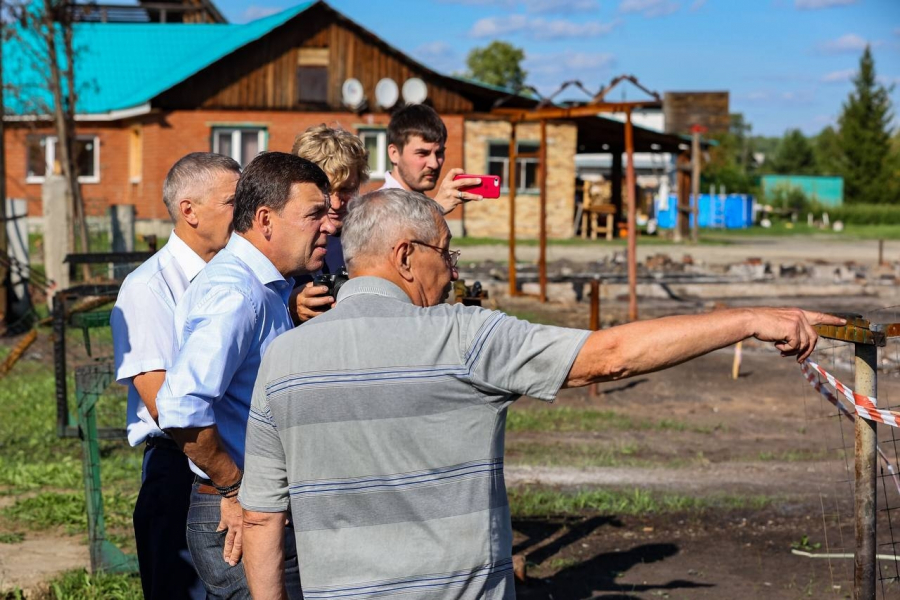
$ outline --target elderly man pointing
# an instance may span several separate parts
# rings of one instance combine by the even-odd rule
[[[633,323],[597,332],[536,325],[482,308],[440,304],[457,275],[449,232],[439,204],[403,190],[383,190],[367,195],[352,204],[341,236],[351,278],[341,289],[334,309],[273,341],[262,363],[253,397],[247,436],[244,479],[239,498],[244,508],[245,569],[254,599],[285,597],[279,570],[285,512],[293,513],[305,598],[378,597],[409,593],[418,598],[515,598],[511,556],[512,530],[503,474],[505,410],[522,395],[552,402],[560,389],[633,376],[669,367],[749,337],[775,343],[784,355],[808,356],[816,342],[815,324],[842,324],[836,317],[793,309],[743,309]]]

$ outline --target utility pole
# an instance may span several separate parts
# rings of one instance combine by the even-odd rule
[[[701,165],[702,158],[701,154],[700,137],[702,133],[706,131],[706,127],[695,125],[691,127],[692,137],[692,144],[691,161],[692,173],[691,178],[692,210],[693,222],[691,230],[691,240],[694,244],[698,243],[699,237],[699,200]]]

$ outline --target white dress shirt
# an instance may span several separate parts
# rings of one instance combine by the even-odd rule
[[[121,287],[110,320],[113,337],[116,379],[120,383],[128,386],[127,411],[127,431],[129,444],[138,446],[148,437],[165,435],[150,415],[133,383],[133,378],[139,374],[170,368],[177,352],[174,323],[175,308],[191,281],[206,265],[205,261],[190,248],[173,232],[165,246],[126,277]]]

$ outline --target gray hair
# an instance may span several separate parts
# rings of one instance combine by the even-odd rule
[[[232,158],[218,154],[206,152],[195,152],[187,155],[178,160],[169,171],[163,185],[163,200],[173,222],[177,222],[179,214],[179,204],[182,199],[190,198],[202,203],[205,199],[210,189],[215,183],[215,177],[222,172],[233,172],[240,175],[241,171],[240,165]]]
[[[351,202],[342,228],[341,239],[344,257],[348,265],[361,258],[381,256],[389,252],[391,247],[399,240],[406,236],[411,235],[424,242],[437,240],[442,233],[439,223],[443,223],[443,210],[438,203],[422,194],[401,189],[386,189],[371,192]]]

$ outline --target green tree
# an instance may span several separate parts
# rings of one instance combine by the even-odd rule
[[[855,88],[844,104],[839,120],[840,128],[840,145],[845,161],[843,171],[845,183],[845,195],[848,202],[857,203],[879,203],[893,201],[895,197],[892,192],[891,167],[894,159],[891,155],[892,118],[891,90],[877,83],[874,60],[868,46],[860,61],[860,69],[853,82]]]
[[[826,126],[815,138],[813,151],[814,151],[817,174],[824,175],[840,175],[844,169],[844,157],[841,144],[840,133],[830,126]]]
[[[816,170],[816,164],[813,147],[807,139],[799,129],[793,129],[787,131],[777,146],[775,154],[771,161],[769,171],[781,174],[814,174]]]
[[[701,190],[706,191],[711,184],[717,188],[724,187],[728,192],[751,193],[755,191],[754,178],[755,164],[753,158],[754,149],[753,139],[750,135],[752,127],[739,112],[731,115],[730,126],[727,132],[711,136],[718,144],[709,148],[709,161],[703,165],[701,176]]]
[[[515,89],[521,88],[524,84],[527,74],[521,65],[524,58],[524,50],[502,41],[493,41],[488,46],[481,48],[473,48],[469,53],[466,60],[468,70],[466,75],[487,84]]]

